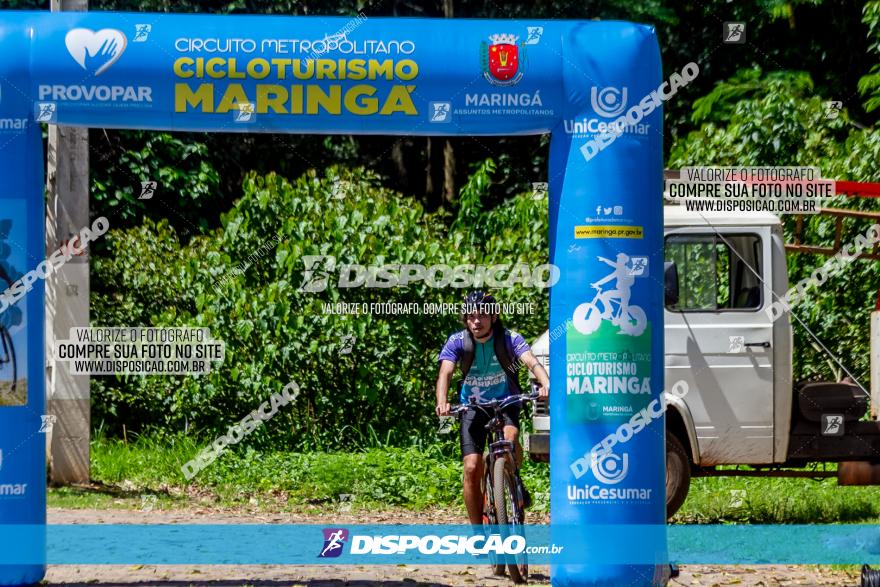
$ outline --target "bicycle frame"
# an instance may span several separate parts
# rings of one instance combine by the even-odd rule
[[[501,400],[495,400],[479,404],[473,402],[469,404],[462,404],[456,407],[455,413],[460,413],[468,409],[479,409],[491,417],[485,427],[490,431],[491,439],[487,452],[484,456],[484,472],[483,476],[484,482],[484,500],[488,501],[489,508],[493,513],[495,506],[491,494],[487,489],[492,487],[495,461],[501,457],[508,457],[516,472],[519,468],[516,461],[515,443],[504,438],[504,425],[500,413],[506,408],[514,404],[537,400],[537,393],[533,393],[507,397]],[[489,523],[494,525],[495,521],[490,519]],[[488,410],[492,410],[491,414]]]
[[[613,297],[609,296],[610,292],[608,291],[598,290],[596,295],[591,302],[598,310],[597,302],[601,301],[609,315],[612,317],[616,317],[620,314],[621,301],[619,297]]]
[[[528,395],[518,395],[481,404],[473,402],[456,406],[452,412],[458,414],[470,409],[480,409],[490,418],[485,427],[490,431],[491,439],[488,450],[483,456],[484,473],[481,480],[483,496],[483,525],[516,528],[525,525],[525,488],[519,479],[515,443],[504,438],[504,425],[502,414],[504,409],[517,403],[536,400],[539,394],[534,392]],[[513,561],[501,561],[496,558],[491,559],[495,575],[504,575],[506,568],[515,583],[525,583],[528,575],[527,558],[524,554]],[[496,468],[498,473],[502,478],[496,480]],[[506,537],[508,530],[502,530],[502,535]],[[501,500],[500,504],[495,502]]]

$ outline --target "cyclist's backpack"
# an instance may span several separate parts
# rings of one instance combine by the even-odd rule
[[[507,377],[508,389],[514,394],[521,394],[522,390],[517,373],[519,364],[514,360],[514,352],[507,335],[508,331],[497,322],[493,326],[493,341],[495,355],[504,370]],[[459,383],[463,383],[473,363],[475,352],[475,341],[470,331],[466,329],[463,334],[461,365],[462,379]]]

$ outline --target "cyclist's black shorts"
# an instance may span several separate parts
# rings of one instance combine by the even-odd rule
[[[485,427],[490,418],[484,411],[477,409],[472,409],[465,412],[461,415],[460,445],[463,457],[470,454],[480,454],[484,452],[489,432]],[[501,413],[505,426],[514,426],[519,430],[520,404],[516,403],[505,408]]]

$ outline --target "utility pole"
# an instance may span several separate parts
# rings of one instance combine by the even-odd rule
[[[449,204],[453,202],[456,196],[455,183],[455,157],[452,143],[450,138],[446,138],[444,146],[444,171],[443,204]],[[453,0],[444,0],[443,4],[444,18],[453,18],[454,14],[454,5]]]
[[[880,419],[880,290],[878,290],[878,295],[876,309],[871,315],[870,322],[870,378],[871,400],[871,415],[872,419],[876,420]]]
[[[90,379],[88,375],[71,375],[66,365],[57,363],[54,356],[54,341],[68,339],[71,327],[89,327],[89,259],[87,249],[82,255],[73,257],[58,271],[51,274],[46,282],[46,382],[48,415],[56,417],[48,437],[51,481],[62,484],[85,483],[90,479],[89,457],[90,427]],[[84,227],[90,226],[89,213],[89,158],[88,129],[49,125],[48,134],[46,241],[47,255],[69,244],[70,240]],[[51,11],[87,11],[88,0],[51,0]]]

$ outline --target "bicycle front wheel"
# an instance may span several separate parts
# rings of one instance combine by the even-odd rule
[[[598,306],[591,302],[579,304],[574,311],[572,321],[574,328],[582,334],[587,335],[593,333],[600,327],[603,317],[603,313],[599,311]]]
[[[513,465],[507,457],[498,457],[495,462],[493,472],[493,493],[497,517],[497,522],[505,538],[512,533],[505,532],[504,526],[509,526],[522,536],[524,517],[524,512],[515,477]],[[507,566],[511,580],[515,583],[526,583],[528,575],[528,566],[525,552],[516,556]]]
[[[494,492],[492,486],[492,480],[490,468],[492,461],[486,454],[483,458],[484,474],[482,485],[482,492],[484,501],[483,508],[483,521],[484,525],[495,526],[498,524],[496,504],[494,502]],[[494,555],[490,555],[492,569],[495,576],[505,576],[507,567],[503,564],[498,564]]]

